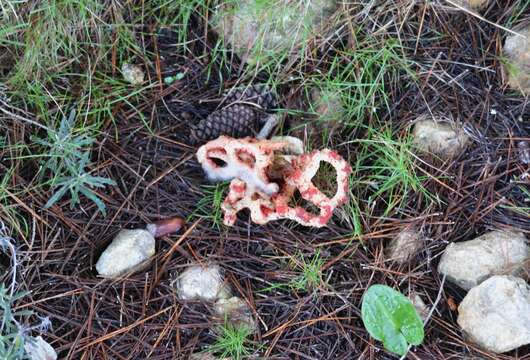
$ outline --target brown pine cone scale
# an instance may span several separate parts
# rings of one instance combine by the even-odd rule
[[[201,121],[191,129],[191,139],[193,143],[203,143],[217,138],[222,135],[224,135],[238,138],[255,135],[259,126],[260,115],[252,106],[240,104],[235,104],[216,111],[212,113],[205,119]]]
[[[230,106],[230,104],[235,104],[239,103],[254,104],[265,110],[269,110],[278,108],[278,102],[276,94],[264,84],[257,84],[255,85],[238,87],[230,90],[225,93],[226,96],[223,102],[224,106]]]

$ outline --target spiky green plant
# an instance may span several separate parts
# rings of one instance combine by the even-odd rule
[[[93,189],[116,184],[112,179],[91,175],[86,169],[90,162],[89,157],[90,153],[89,148],[95,140],[84,134],[76,135],[74,132],[75,128],[76,110],[72,109],[68,117],[62,118],[58,130],[48,129],[46,139],[34,137],[34,142],[44,147],[42,154],[42,166],[39,172],[40,178],[49,177],[48,184],[54,192],[45,205],[45,208],[49,208],[69,192],[71,196],[71,209],[80,203],[80,193],[94,202],[103,214],[106,210],[105,205],[97,195]]]
[[[225,324],[217,328],[217,334],[215,342],[210,346],[208,350],[217,354],[222,358],[228,357],[234,360],[239,360],[245,358],[252,353],[250,337],[253,331],[250,328],[244,325],[235,326],[226,321]]]
[[[203,196],[198,202],[195,210],[190,216],[190,218],[202,218],[210,221],[214,228],[220,229],[223,222],[223,212],[221,206],[229,186],[229,182],[221,182],[213,185],[206,185],[202,186]]]
[[[324,259],[321,258],[320,251],[317,251],[313,257],[308,260],[307,261],[304,257],[300,256],[297,262],[297,267],[300,271],[300,275],[291,281],[289,285],[293,289],[297,291],[303,290],[309,292],[318,287],[324,283],[322,276],[322,268],[325,262]]]

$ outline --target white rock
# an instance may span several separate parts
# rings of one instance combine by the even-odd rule
[[[238,297],[232,297],[228,299],[220,299],[215,303],[214,308],[216,314],[227,321],[235,326],[245,326],[253,332],[257,330],[257,325],[253,318],[251,309],[246,302]]]
[[[149,231],[141,229],[135,229],[133,230],[121,230],[101,255],[96,265],[96,269],[101,276],[112,278],[118,277],[130,271],[139,271],[149,265],[149,259],[155,255],[155,240],[153,236]]]
[[[190,360],[217,360],[217,358],[210,352],[199,352],[201,353],[196,353],[192,354]]]
[[[505,64],[505,68],[508,78],[508,85],[513,88],[519,90],[525,94],[530,96],[530,71],[528,70],[530,67],[530,27],[525,28],[516,32],[521,35],[509,34],[506,38],[503,50],[505,56],[508,60]]]
[[[414,229],[405,229],[398,234],[389,244],[387,250],[387,257],[391,260],[393,260],[401,264],[408,262],[422,247],[424,240],[423,236],[421,232]]]
[[[123,76],[126,81],[134,85],[139,85],[143,83],[144,81],[145,75],[143,70],[140,66],[132,64],[124,63],[122,66],[121,71]]]
[[[300,45],[324,23],[337,8],[337,0],[279,0],[272,6],[266,2],[258,2],[254,0],[243,0],[233,3],[219,6],[214,14],[212,23],[226,43],[230,44],[237,54],[245,58],[247,62],[254,63],[264,55],[269,56],[293,49]]]
[[[189,267],[176,279],[175,284],[179,298],[185,300],[196,300],[214,301],[218,299],[225,299],[230,297],[229,287],[224,282],[223,276],[221,272],[221,268],[217,265],[209,265],[193,265]]]
[[[485,349],[498,353],[506,352],[530,343],[530,288],[524,280],[513,276],[494,276],[470,290],[459,306],[459,313],[457,321],[469,339]]]
[[[53,347],[40,336],[36,337],[32,337],[27,340],[24,345],[25,352],[29,356],[30,360],[57,360],[57,355]]]
[[[530,255],[530,249],[527,243],[525,236],[521,233],[498,230],[484,234],[473,240],[449,244],[442,255],[438,268],[439,272],[446,275],[448,280],[458,285],[464,289],[470,289],[493,275],[502,274],[516,274],[524,266],[524,262]]]
[[[443,159],[450,159],[460,154],[466,147],[469,139],[462,129],[442,119],[435,119],[425,116],[421,116],[415,123],[413,132],[414,138],[414,143],[420,151],[427,153],[431,153],[436,155]]]
[[[471,10],[480,10],[484,9],[488,6],[491,1],[492,0],[451,0],[456,4],[462,6]]]
[[[313,109],[320,117],[322,121],[334,123],[340,122],[346,111],[342,103],[341,97],[339,92],[326,89],[319,90],[318,88],[311,89],[311,99],[313,103]]]
[[[409,298],[417,312],[423,321],[426,321],[430,310],[429,308],[418,294],[414,292],[414,293],[409,294]]]

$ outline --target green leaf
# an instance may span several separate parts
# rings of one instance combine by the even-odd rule
[[[68,190],[70,188],[66,185],[63,185],[63,186],[53,194],[44,206],[44,209],[48,209],[49,208],[59,200],[63,197]]]
[[[384,347],[389,351],[401,355],[405,355],[411,345],[419,345],[423,342],[424,334],[423,323],[409,299],[399,292],[387,286],[378,284],[370,287],[363,296],[361,312],[363,322],[365,327],[372,337],[383,342]]]

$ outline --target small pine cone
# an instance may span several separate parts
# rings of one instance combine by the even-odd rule
[[[255,104],[265,110],[274,109],[278,107],[278,102],[276,94],[264,84],[258,84],[250,86],[245,86],[229,90],[225,94],[226,96],[223,103],[227,106],[233,103],[242,102]]]
[[[234,104],[234,105],[218,110],[212,113],[205,119],[201,121],[191,129],[191,139],[193,143],[203,143],[217,138],[222,135],[231,136],[236,138],[254,135],[258,130],[260,114],[251,106],[240,104]]]

